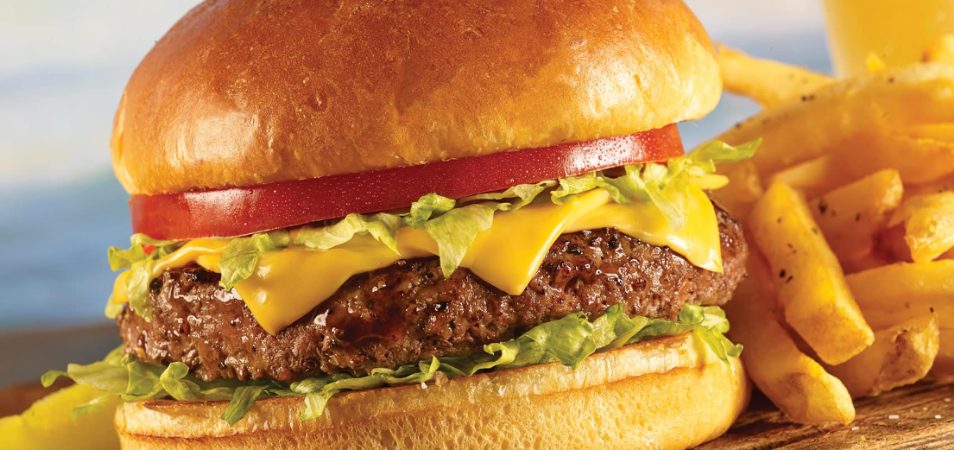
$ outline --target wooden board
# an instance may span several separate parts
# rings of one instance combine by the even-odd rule
[[[761,395],[755,394],[750,409],[726,435],[703,446],[702,449],[771,449],[778,448],[801,449],[855,448],[864,449],[893,449],[954,448],[954,384],[922,383],[885,394],[879,397],[857,401],[857,420],[850,426],[815,427],[791,424]],[[37,384],[0,389],[0,416],[20,411],[48,391],[41,389]]]
[[[703,446],[702,449],[841,449],[845,448],[872,449],[899,449],[954,448],[954,384],[924,382],[875,397],[856,401],[856,421],[850,425],[819,427],[792,424],[760,394],[755,395],[749,409],[726,435]]]

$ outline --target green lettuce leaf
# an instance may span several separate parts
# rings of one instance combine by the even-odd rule
[[[431,193],[423,196],[418,200],[412,203],[409,211],[405,216],[403,220],[405,225],[413,227],[421,227],[434,216],[445,213],[453,209],[456,204],[455,200],[445,197],[435,193]]]
[[[341,245],[349,241],[356,235],[367,234],[388,247],[393,251],[397,252],[395,234],[401,223],[400,216],[386,213],[380,213],[369,216],[357,214],[350,214],[340,221],[332,225],[323,227],[303,227],[293,233],[292,244],[299,245],[314,249],[325,250]]]
[[[738,146],[732,146],[722,141],[714,141],[705,144],[685,156],[669,160],[666,164],[652,163],[625,166],[623,176],[611,177],[602,172],[593,173],[558,180],[559,188],[551,192],[551,197],[554,203],[561,204],[568,197],[579,194],[601,187],[609,192],[614,202],[624,204],[638,202],[651,202],[659,209],[674,228],[681,228],[685,223],[686,195],[688,185],[694,185],[707,189],[722,187],[727,180],[720,175],[715,175],[716,163],[739,161],[752,156],[760,144],[760,139]]]
[[[189,372],[189,367],[181,362],[173,362],[159,375],[159,383],[164,391],[170,395],[174,399],[183,401],[194,400],[198,398],[200,389],[197,383],[191,381],[186,378]]]
[[[115,319],[122,311],[125,305],[118,303],[113,300],[113,294],[111,294],[104,309],[104,316],[110,319]],[[151,310],[149,314],[151,317]]]
[[[44,387],[50,387],[59,376],[66,376],[78,383],[87,385],[104,391],[113,393],[124,392],[128,381],[128,374],[126,368],[104,361],[100,361],[87,365],[69,364],[66,371],[55,370],[49,371],[41,376],[41,382]]]
[[[109,264],[111,270],[115,271],[129,267],[135,263],[146,259],[147,255],[142,246],[134,245],[126,249],[121,249],[117,247],[111,246],[107,249],[107,256]]]
[[[293,392],[304,395],[305,407],[300,417],[301,421],[317,418],[322,414],[329,399],[336,394],[343,391],[347,391],[370,389],[383,386],[424,383],[433,379],[442,365],[437,358],[432,357],[429,361],[422,361],[416,365],[406,365],[394,370],[382,368],[373,369],[367,376],[359,377],[339,376],[334,378],[312,379],[294,383],[290,387]]]
[[[164,397],[165,392],[160,381],[160,377],[163,371],[162,367],[135,361],[129,361],[126,366],[129,377],[125,392],[120,396],[126,401],[133,401],[154,399]]]
[[[543,181],[539,183],[517,185],[500,192],[481,194],[465,198],[459,202],[433,193],[425,195],[411,205],[410,211],[404,216],[403,223],[408,226],[423,228],[437,244],[442,273],[448,278],[456,270],[469,247],[478,234],[491,227],[494,211],[512,211],[527,205],[533,201],[544,191],[555,185],[555,181]]]
[[[152,273],[156,260],[151,258],[135,262],[128,270],[129,272],[126,283],[126,295],[130,305],[137,314],[141,316],[147,321],[152,320],[152,312],[148,302],[149,296],[149,286],[152,279]]]
[[[153,239],[144,234],[136,233],[130,237],[130,247],[126,249],[122,249],[112,246],[107,249],[107,257],[111,270],[116,271],[121,269],[130,267],[136,263],[148,259],[158,259],[170,253],[180,246],[180,242],[168,240],[159,240]],[[147,246],[151,247],[151,252],[147,252],[145,248]]]
[[[602,173],[595,172],[577,176],[564,178],[557,180],[558,188],[550,192],[551,201],[555,204],[563,204],[567,198],[573,196],[588,192],[595,189],[601,188],[607,190],[613,200],[617,203],[628,203],[629,199],[622,193],[612,181],[612,179],[603,175]]]
[[[147,301],[153,266],[157,260],[167,255],[181,246],[181,242],[166,240],[158,240],[150,238],[143,234],[137,233],[130,237],[131,246],[125,250],[115,247],[108,247],[107,255],[110,267],[112,271],[128,268],[129,274],[125,293],[129,300],[130,306],[147,321],[151,320],[152,314]],[[122,309],[121,305],[116,305],[109,301],[105,310],[107,317],[114,318]]]
[[[689,159],[698,164],[704,165],[709,172],[715,172],[715,164],[731,162],[737,162],[751,158],[755,153],[761,144],[762,139],[760,138],[737,146],[733,146],[723,141],[710,141],[700,146],[688,154]]]
[[[445,277],[450,277],[459,265],[469,247],[479,233],[490,228],[493,218],[494,208],[483,204],[474,204],[452,209],[433,219],[424,222],[423,227],[430,237],[437,243],[441,269]]]
[[[266,386],[254,385],[249,386],[241,386],[235,389],[234,393],[221,418],[226,421],[229,425],[233,425],[243,418],[248,411],[254,405],[255,401],[264,394],[266,390]]]
[[[289,233],[285,231],[274,231],[272,232],[256,234],[249,237],[232,239],[222,252],[221,259],[221,277],[220,284],[223,288],[230,289],[237,283],[251,276],[258,265],[259,259],[262,253],[288,247],[290,240]]]
[[[494,205],[495,210],[506,211],[510,211],[518,209],[531,203],[542,193],[546,190],[557,185],[557,182],[552,180],[546,180],[535,184],[522,184],[511,187],[506,190],[499,192],[480,194],[464,198],[460,202],[466,204],[478,201],[488,201],[499,202]]]
[[[234,380],[201,381],[189,374],[188,367],[182,363],[174,363],[164,367],[137,361],[118,348],[101,361],[86,365],[69,364],[66,371],[49,371],[40,380],[48,387],[60,376],[66,376],[78,383],[92,386],[128,401],[171,397],[181,401],[230,401],[221,418],[231,425],[237,423],[260,398],[283,397],[302,397],[304,406],[301,419],[306,420],[321,416],[329,399],[339,392],[369,389],[385,386],[426,383],[440,377],[452,378],[472,375],[480,371],[511,368],[556,361],[574,368],[585,358],[593,353],[664,336],[696,333],[718,357],[725,361],[740,354],[741,346],[732,343],[723,335],[730,328],[724,312],[717,307],[685,305],[675,321],[626,316],[619,305],[615,305],[591,322],[581,313],[571,314],[560,319],[541,324],[512,340],[485,345],[482,353],[461,357],[432,358],[393,369],[385,368],[372,369],[367,376],[354,376],[344,373],[305,379],[288,385],[269,380],[245,382]],[[93,401],[74,412],[79,413],[97,407]]]

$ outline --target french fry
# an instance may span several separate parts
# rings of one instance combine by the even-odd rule
[[[935,375],[947,377],[954,376],[954,260],[938,260],[929,262],[915,263],[897,263],[849,275],[847,281],[864,313],[867,320],[876,328],[885,327],[891,324],[929,314],[937,314],[939,325],[939,350],[931,372]]]
[[[941,329],[954,327],[954,260],[938,260],[924,263],[896,263],[848,275],[846,280],[857,302],[871,326],[877,329],[887,328],[902,321],[936,312]],[[942,339],[942,350],[945,345]]]
[[[785,101],[809,95],[820,88],[833,82],[831,77],[794,66],[771,60],[755,58],[734,49],[720,45],[718,49],[718,59],[725,89],[729,92],[748,96],[767,108],[777,105]]]
[[[931,374],[936,377],[948,379],[954,376],[954,328],[941,328],[939,333],[940,339],[940,348],[931,371]]]
[[[954,191],[954,174],[953,174],[928,183],[916,184],[909,184],[905,186],[905,193],[911,196],[931,194],[948,191]]]
[[[950,250],[941,255],[939,259],[954,259],[954,249]]]
[[[930,139],[949,142],[954,140],[954,123],[926,123],[924,124],[917,124],[908,126],[901,129],[902,133],[907,135],[918,136]]]
[[[906,183],[927,183],[954,172],[954,143],[936,135],[922,136],[923,130],[913,125],[954,123],[954,66],[942,64],[928,64],[901,68],[841,81],[825,87],[806,97],[790,101],[756,115],[721,135],[719,139],[736,145],[760,136],[764,142],[752,160],[763,179],[768,179],[775,173],[796,164],[827,155],[832,155],[843,179],[855,179],[880,169],[896,167]]]
[[[897,225],[892,227],[888,227],[878,232],[875,241],[875,250],[873,254],[881,257],[885,260],[885,264],[875,264],[869,265],[866,269],[870,269],[882,265],[899,262],[911,262],[910,251],[907,244],[904,240],[904,229],[902,225]]]
[[[924,63],[836,81],[778,63],[755,58],[721,47],[719,59],[727,91],[748,95],[767,109],[718,136],[733,145],[762,137],[762,145],[752,160],[719,169],[738,185],[714,196],[736,214],[747,214],[749,237],[766,261],[770,275],[754,276],[742,284],[727,312],[734,325],[731,336],[748,347],[742,356],[755,383],[794,420],[815,424],[807,416],[831,420],[845,401],[837,401],[832,377],[800,349],[818,356],[855,396],[870,395],[921,379],[928,371],[937,376],[954,377],[954,33],[925,50]],[[779,322],[770,299],[775,299],[788,328]],[[803,382],[780,382],[791,373],[799,373]],[[804,342],[794,342],[788,331],[799,334]],[[799,192],[813,200],[806,204]]]
[[[774,183],[755,205],[749,217],[750,235],[766,258],[779,288],[778,301],[784,313],[785,320],[826,363],[835,365],[842,363],[860,353],[873,342],[874,337],[849,289],[838,261],[823,237],[805,202],[795,190],[782,183]]]
[[[939,39],[926,49],[922,58],[924,62],[936,62],[950,64],[954,65],[954,34],[948,34]]]
[[[842,265],[843,269],[846,274],[851,274],[893,263],[898,261],[893,260],[882,254],[876,243],[876,249],[872,252],[858,259],[843,262]]]
[[[874,343],[863,352],[843,364],[828,368],[828,371],[842,381],[853,397],[859,397],[873,395],[916,382],[926,376],[934,363],[939,347],[939,335],[938,322],[933,314],[926,314],[902,322],[887,329],[876,332]]]
[[[712,198],[722,207],[736,217],[743,217],[747,215],[752,206],[764,192],[761,180],[753,163],[748,160],[718,165],[719,173],[729,178],[729,182],[725,187],[711,192]]]
[[[800,191],[808,198],[813,198],[823,193],[834,189],[844,183],[843,170],[837,166],[835,159],[832,155],[825,155],[792,166],[775,173],[769,182],[782,182]]]
[[[903,187],[899,172],[893,169],[885,169],[829,192],[811,201],[810,207],[815,219],[838,259],[844,264],[863,260],[873,252],[876,235],[888,221],[890,212],[899,206],[902,198]]]
[[[750,260],[750,277],[742,283],[732,300],[725,307],[730,322],[734,324],[729,333],[730,338],[744,346],[741,357],[751,379],[792,421],[808,424],[850,423],[854,418],[855,412],[849,392],[839,380],[826,372],[822,366],[801,351],[776,318],[772,309],[774,305],[774,288],[765,277],[764,263],[759,255],[754,255]]]
[[[938,180],[954,173],[954,141],[942,139],[938,137],[924,134],[935,129],[928,127],[909,127],[897,126],[888,122],[882,117],[872,120],[870,131],[855,136],[850,142],[855,151],[847,151],[842,149],[835,154],[836,163],[850,179],[859,177],[880,169],[891,168],[897,169],[906,183],[927,183]],[[863,149],[863,154],[856,150]]]
[[[888,226],[893,227],[903,225],[904,241],[907,245],[911,260],[918,262],[932,261],[954,248],[954,191],[946,191],[925,195],[915,196],[905,200],[901,207],[893,216]]]

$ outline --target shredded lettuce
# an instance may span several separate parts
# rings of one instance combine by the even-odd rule
[[[258,265],[259,258],[263,253],[286,247],[290,241],[289,233],[285,231],[272,231],[272,232],[256,234],[248,237],[232,239],[222,252],[220,265],[221,275],[220,284],[223,288],[230,289],[237,283],[251,276]]]
[[[607,190],[615,202],[623,204],[635,202],[652,202],[675,228],[681,228],[685,222],[686,186],[693,185],[706,189],[717,189],[722,187],[729,181],[723,176],[715,174],[717,163],[740,161],[752,157],[762,140],[755,140],[739,146],[732,146],[722,141],[713,141],[703,145],[687,155],[669,160],[666,164],[652,163],[625,166],[623,176],[611,177],[602,172],[592,173],[558,180],[559,188],[551,192],[551,198],[554,203],[560,204],[568,197],[598,188]]]
[[[152,319],[152,312],[148,301],[149,287],[152,277],[153,268],[157,260],[151,258],[142,260],[132,264],[128,271],[128,275],[125,287],[127,299],[130,305],[136,313],[148,320]]]
[[[459,265],[467,250],[478,234],[491,226],[493,219],[494,209],[484,204],[474,204],[454,209],[424,223],[423,227],[431,238],[437,243],[442,274],[449,278]]]
[[[349,241],[355,236],[361,234],[367,234],[383,244],[393,251],[397,252],[395,233],[400,225],[400,217],[394,214],[380,213],[368,216],[352,213],[333,225],[322,227],[302,227],[293,233],[292,243],[319,250],[325,250],[336,247]]]
[[[122,249],[112,246],[108,248],[107,253],[108,262],[111,270],[115,271],[132,266],[134,264],[147,258],[147,255],[142,246],[134,245],[126,249]]]
[[[236,388],[230,401],[221,417],[225,421],[231,425],[233,425],[243,418],[245,414],[249,411],[254,404],[266,391],[268,387],[257,385],[241,386]]]
[[[409,211],[402,221],[405,225],[413,227],[421,227],[434,216],[446,213],[453,209],[456,205],[456,200],[442,196],[436,193],[431,193],[423,196],[418,200],[412,203]]]
[[[751,157],[761,142],[757,140],[738,146],[732,146],[720,141],[709,142],[686,155],[662,163],[649,163],[625,166],[621,175],[612,176],[606,172],[594,172],[583,175],[514,186],[499,192],[481,194],[456,200],[433,193],[425,195],[413,203],[408,211],[402,214],[382,213],[371,215],[351,214],[336,223],[321,227],[306,226],[292,232],[278,231],[232,239],[221,255],[221,285],[228,289],[253,274],[263,253],[294,245],[323,250],[344,244],[357,235],[368,235],[397,252],[396,233],[401,226],[423,228],[437,244],[442,273],[448,278],[458,268],[467,250],[478,234],[491,226],[495,211],[512,211],[536,202],[546,201],[544,194],[549,191],[549,202],[562,205],[568,198],[596,189],[606,189],[614,202],[622,204],[648,202],[654,204],[675,228],[682,228],[686,219],[687,186],[693,185],[706,189],[718,189],[728,181],[725,177],[714,172],[716,163],[737,161]],[[114,270],[128,267],[130,272],[127,279],[126,294],[133,309],[147,320],[152,317],[148,307],[148,289],[154,261],[180,245],[171,241],[156,241],[139,234],[132,236],[130,249],[109,248],[109,261]],[[110,305],[106,315],[115,315],[122,308]],[[145,246],[154,247],[152,253],[145,252]]]
[[[182,245],[176,241],[158,240],[153,239],[138,233],[131,236],[130,241],[131,246],[125,250],[115,247],[108,247],[107,256],[111,270],[116,271],[126,268],[129,272],[124,292],[132,309],[147,320],[151,320],[152,314],[147,301],[153,266],[157,260],[167,255]],[[106,313],[107,317],[113,318],[122,309],[110,301],[107,306]]]
[[[112,246],[108,248],[107,253],[108,260],[111,270],[115,271],[129,267],[138,262],[149,259],[158,259],[174,251],[179,245],[178,241],[164,240],[157,240],[150,238],[144,234],[136,233],[130,237],[130,247],[126,249],[122,249]],[[151,251],[147,252],[145,247],[149,247]]]
[[[617,187],[610,182],[610,178],[605,176],[599,172],[594,172],[578,176],[562,178],[557,181],[558,188],[550,192],[551,201],[555,204],[563,204],[568,197],[575,196],[596,189],[601,188],[607,191],[615,202],[620,203],[625,203],[629,201]]]
[[[519,185],[499,193],[485,194],[468,198],[472,203],[457,207],[457,201],[434,193],[428,194],[412,204],[408,213],[403,219],[403,223],[408,226],[423,228],[438,245],[438,253],[443,275],[449,278],[459,265],[468,249],[478,234],[491,227],[494,211],[499,210],[510,210],[524,206],[545,189],[542,183],[538,185]],[[518,197],[517,202],[472,202],[480,200],[499,200],[513,198]]]
[[[451,378],[471,375],[484,370],[513,368],[550,362],[558,362],[574,368],[585,358],[597,351],[606,350],[659,337],[695,332],[722,361],[739,356],[741,348],[724,336],[730,326],[721,308],[685,305],[675,321],[626,316],[619,305],[615,305],[591,322],[580,312],[536,326],[513,340],[485,345],[482,352],[466,357],[432,358],[393,369],[375,368],[367,376],[357,376],[341,373],[323,377],[309,378],[286,385],[272,380],[241,381],[233,380],[202,381],[190,375],[187,365],[178,362],[163,366],[141,362],[117,348],[100,361],[86,365],[70,364],[65,371],[49,371],[41,377],[42,384],[49,387],[59,376],[66,376],[77,383],[91,386],[128,401],[168,398],[184,401],[230,401],[221,418],[231,425],[241,420],[258,399],[274,397],[303,397],[304,406],[301,420],[314,419],[322,414],[329,399],[339,392],[369,389],[384,386],[425,383],[442,377]],[[74,413],[88,412],[105,403],[101,397],[79,407]]]
[[[542,193],[546,190],[557,185],[557,182],[552,180],[547,180],[534,184],[522,184],[513,186],[503,191],[476,195],[462,199],[461,203],[468,203],[487,200],[496,202],[495,209],[502,211],[509,211],[518,209],[531,203]]]
[[[760,138],[737,146],[733,146],[723,141],[710,141],[695,149],[686,156],[695,163],[704,167],[705,171],[711,173],[715,171],[715,165],[719,163],[736,162],[748,159],[752,157],[761,144],[762,139]]]

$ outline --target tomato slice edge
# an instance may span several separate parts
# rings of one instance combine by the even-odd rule
[[[482,193],[502,190],[514,185],[572,176],[629,164],[664,161],[685,153],[675,124],[630,135],[545,147],[516,150],[418,165],[249,186],[165,194],[130,196],[130,207],[133,230],[157,239],[184,239],[237,236],[297,226],[342,217],[350,213],[369,213],[407,208],[414,201],[432,191],[451,198],[461,198]]]

